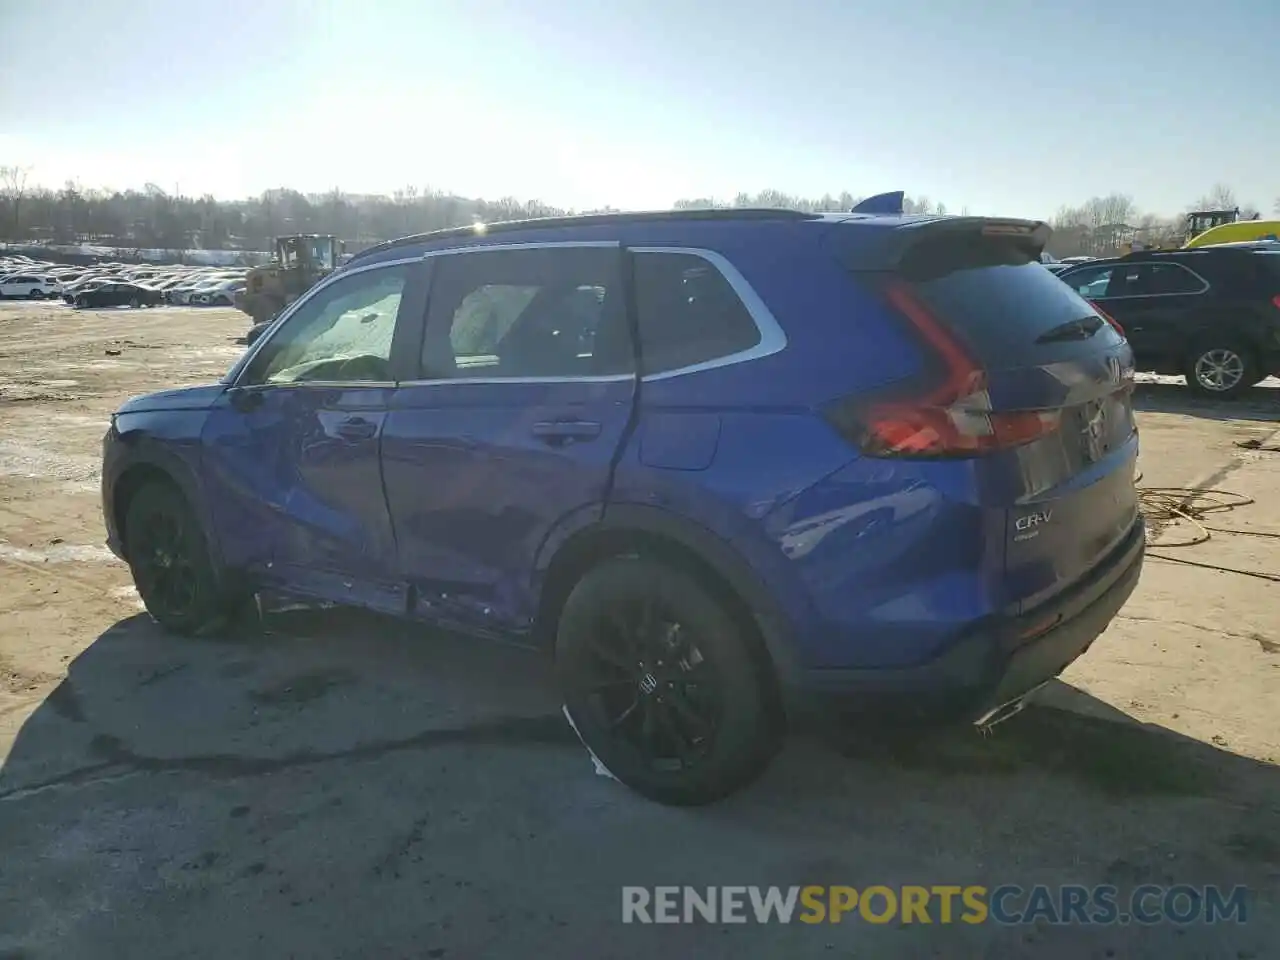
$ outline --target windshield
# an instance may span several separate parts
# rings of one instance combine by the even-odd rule
[[[311,244],[311,257],[314,263],[321,266],[332,266],[331,249],[330,242],[323,238],[315,238]]]

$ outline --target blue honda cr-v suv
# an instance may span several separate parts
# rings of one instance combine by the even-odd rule
[[[553,652],[568,714],[584,742],[617,777],[645,795],[669,803],[701,803],[726,795],[764,769],[796,704],[993,718],[1082,654],[1129,597],[1141,570],[1144,536],[1134,488],[1137,437],[1131,407],[1132,355],[1120,329],[1038,263],[1048,229],[1036,221],[738,210],[589,216],[443,231],[384,244],[361,254],[289,307],[218,384],[133,398],[116,413],[104,446],[103,499],[110,546],[129,563],[146,607],[163,626],[187,634],[226,620],[257,590],[344,602],[494,636],[544,642]]]

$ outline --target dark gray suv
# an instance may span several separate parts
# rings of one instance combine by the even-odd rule
[[[1095,303],[1122,327],[1135,355],[1137,368],[1162,374],[1184,374],[1190,387],[1203,395],[1232,399],[1268,376],[1280,373],[1280,244],[1248,243],[1164,251],[1141,251],[1122,257],[1089,261],[1059,272],[1058,277],[1083,297]]]

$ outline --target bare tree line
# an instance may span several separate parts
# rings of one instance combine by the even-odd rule
[[[30,184],[30,167],[0,164],[0,239],[19,242],[94,243],[113,246],[176,249],[181,248],[268,250],[275,236],[296,233],[335,234],[355,249],[388,238],[467,224],[580,212],[510,197],[493,200],[463,198],[448,192],[408,186],[389,195],[353,195],[336,188],[323,194],[306,194],[287,188],[269,190],[257,197],[237,200],[172,195],[153,183],[140,190],[91,189],[70,181],[57,190]],[[1139,211],[1130,196],[1117,193],[1060,209],[1052,219],[1056,236],[1049,249],[1059,255],[1108,252],[1105,248],[1136,237],[1157,241],[1181,228],[1185,216],[1165,217]],[[862,198],[847,191],[811,199],[770,189],[755,194],[741,193],[729,200],[709,197],[676,200],[676,209],[719,207],[781,207],[817,212],[849,210]],[[1231,188],[1218,184],[1187,208],[1191,210],[1233,209],[1240,205],[1243,217],[1257,212],[1238,203]],[[907,212],[943,214],[950,212],[945,204],[922,197],[907,197]]]

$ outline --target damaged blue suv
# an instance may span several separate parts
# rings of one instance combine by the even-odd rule
[[[110,547],[127,562],[151,616],[176,633],[196,633],[230,619],[257,590],[346,603],[485,635],[544,644],[553,653],[567,711],[584,742],[621,781],[662,803],[707,803],[742,787],[766,767],[798,705],[947,716],[991,723],[1087,650],[1132,593],[1142,565],[1144,536],[1134,484],[1137,437],[1131,404],[1133,357],[1121,330],[1038,262],[1049,230],[1041,222],[869,212],[817,215],[776,209],[581,216],[441,231],[370,248],[289,307],[218,384],[136,397],[115,413],[104,447],[103,500]]]

